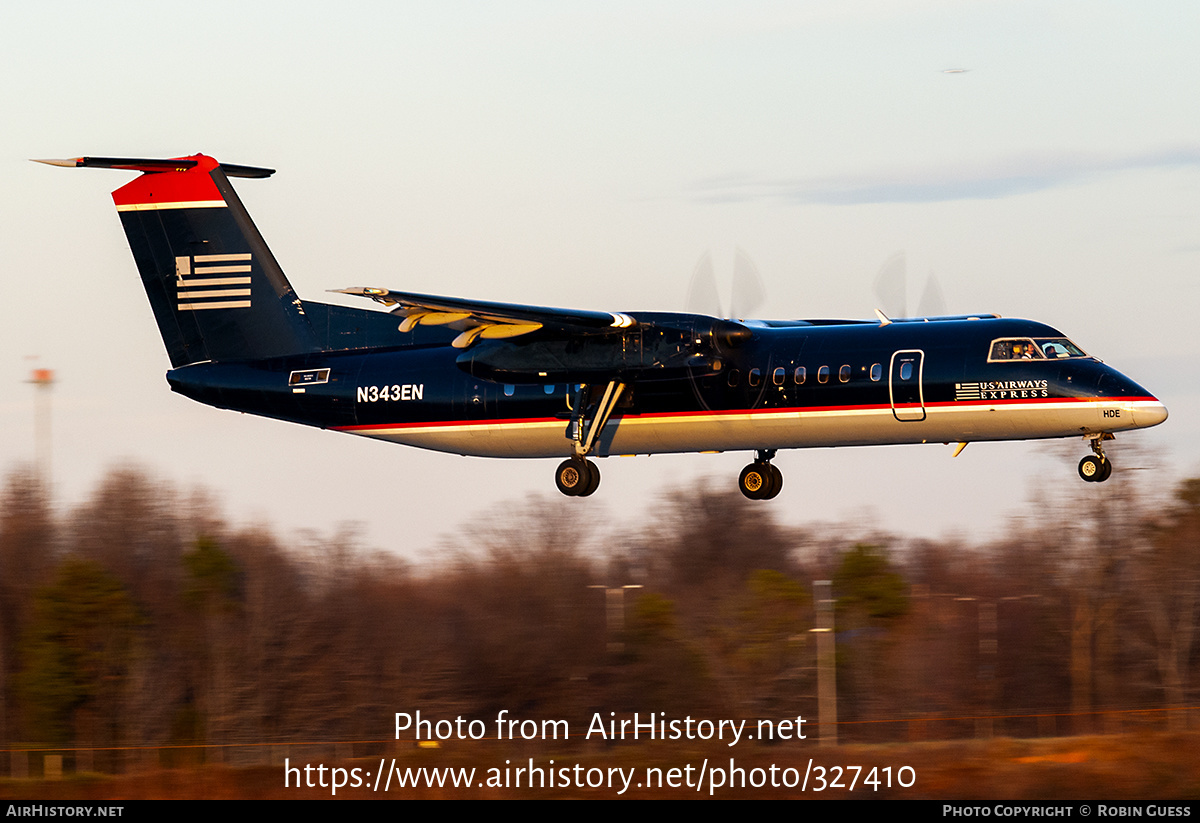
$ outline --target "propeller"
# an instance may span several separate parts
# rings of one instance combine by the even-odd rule
[[[907,283],[907,267],[905,251],[898,251],[887,258],[877,273],[874,285],[874,292],[880,308],[891,318],[908,318]],[[940,284],[935,275],[931,272],[926,281],[918,306],[918,316],[925,317],[939,316],[945,314],[945,300]]]
[[[741,247],[736,247],[728,312],[722,303],[711,252],[705,251],[695,266],[687,298],[687,311],[724,319],[743,320],[751,316],[765,301],[765,287],[754,262]],[[906,253],[902,250],[891,254],[879,269],[874,282],[874,292],[879,308],[887,317],[896,319],[909,317]],[[931,271],[925,282],[917,307],[917,317],[934,317],[946,314],[946,304],[943,291],[936,276]]]
[[[729,311],[725,311],[721,301],[711,254],[708,250],[702,255],[695,267],[687,299],[687,310],[692,313],[703,314],[725,319],[743,319],[753,314],[765,301],[765,289],[756,265],[742,248],[736,247],[735,252]]]

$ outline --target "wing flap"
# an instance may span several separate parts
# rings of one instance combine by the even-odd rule
[[[390,308],[390,313],[403,318],[399,328],[400,332],[409,332],[419,325],[441,325],[462,333],[451,344],[457,348],[467,348],[478,339],[500,339],[516,337],[541,330],[570,334],[607,333],[635,325],[634,319],[627,314],[564,309],[463,299],[365,287],[333,290],[338,293],[370,298]]]

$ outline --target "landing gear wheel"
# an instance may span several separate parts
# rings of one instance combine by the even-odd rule
[[[1107,478],[1111,472],[1111,463],[1095,455],[1090,455],[1081,459],[1078,468],[1079,475],[1084,481],[1091,482],[1101,482]]]
[[[579,458],[570,458],[559,465],[556,471],[555,480],[559,491],[568,496],[581,496],[592,493],[599,484],[599,471],[587,461]]]
[[[772,477],[772,489],[769,495],[763,499],[772,499],[777,496],[782,489],[783,485],[783,476],[781,470],[773,464],[768,464],[767,468],[770,469]]]
[[[760,464],[754,463],[745,467],[739,475],[739,489],[746,498],[753,500],[762,499],[763,493],[769,486],[769,472],[764,471]]]
[[[588,474],[587,482],[583,490],[578,492],[578,496],[584,497],[589,496],[596,491],[600,483],[600,472],[597,466],[589,460],[582,460],[583,463],[587,470]]]
[[[749,499],[756,500],[772,499],[782,487],[782,476],[778,469],[768,463],[755,462],[745,467],[739,477],[739,488],[743,495]]]

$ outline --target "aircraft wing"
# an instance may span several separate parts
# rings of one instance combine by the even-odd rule
[[[570,334],[601,333],[633,326],[636,321],[627,314],[574,310],[493,302],[402,292],[378,288],[356,287],[332,291],[345,294],[367,297],[391,308],[391,313],[404,318],[399,328],[401,332],[408,332],[418,325],[443,325],[462,333],[452,342],[453,347],[465,349],[477,339],[498,339],[516,337],[543,329]]]

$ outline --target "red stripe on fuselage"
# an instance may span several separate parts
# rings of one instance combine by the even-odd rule
[[[117,207],[161,203],[179,203],[213,201],[222,201],[223,197],[209,173],[218,166],[217,160],[203,155],[195,155],[187,158],[178,158],[198,161],[196,166],[180,171],[146,172],[111,194]]]
[[[855,405],[717,410],[694,410],[623,415],[614,412],[612,422],[623,419],[646,420],[706,416],[733,416],[846,411],[867,411],[890,410],[894,407],[886,403]],[[414,429],[457,426],[507,425],[557,422],[565,424],[563,418],[551,417],[511,418],[403,422],[329,427],[333,430],[345,432],[365,432],[393,429]],[[958,401],[925,403],[924,408],[949,408],[978,406],[1019,405],[1052,403],[1159,402],[1154,396],[1136,397],[1068,397],[1046,398],[1014,398],[1001,400]],[[923,408],[921,403],[897,404],[894,408],[902,410]]]

